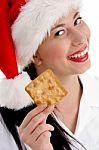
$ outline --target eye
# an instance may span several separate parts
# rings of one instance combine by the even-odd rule
[[[74,25],[74,26],[78,25],[82,23],[82,17],[79,17],[75,20]]]
[[[54,34],[56,35],[54,36],[59,36],[63,35],[65,31],[64,30],[60,30]]]

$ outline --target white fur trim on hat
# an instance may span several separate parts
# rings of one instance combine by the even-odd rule
[[[35,53],[38,47],[42,42],[45,37],[46,37],[47,33],[50,33],[50,30],[52,27],[60,17],[65,16],[68,14],[71,9],[80,8],[81,4],[81,0],[28,0],[28,1],[21,9],[21,11],[18,17],[14,23],[12,27],[12,36],[15,43],[17,59],[21,69],[22,69],[28,65],[32,60],[33,62],[33,56]]]
[[[32,100],[25,90],[25,86],[31,81],[27,73],[23,72],[23,73],[19,75],[13,79],[2,79],[0,82],[0,107],[6,107],[8,108],[17,110],[27,106],[31,104],[32,102]]]

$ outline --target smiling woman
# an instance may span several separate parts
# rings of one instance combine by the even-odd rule
[[[3,17],[1,20],[0,24],[3,29],[0,35],[4,40],[4,44],[1,43],[2,55],[0,50],[0,69],[5,74],[6,78],[0,81],[0,144],[4,150],[16,149],[23,150],[29,149],[34,150],[84,150],[99,150],[99,116],[98,108],[99,106],[99,79],[82,74],[86,72],[90,67],[89,47],[90,35],[90,29],[83,19],[80,13],[81,4],[81,0],[42,0],[31,0],[26,1],[20,0],[9,1],[3,0],[1,4],[2,8],[0,11]],[[59,79],[61,83],[68,93],[63,99],[53,105],[49,105],[45,103],[38,106],[31,99],[25,91],[25,87],[30,81],[34,79],[47,69],[51,69]],[[19,74],[17,64],[19,64],[21,71]]]
[[[45,69],[50,68],[55,72],[60,79],[65,78],[61,75],[65,75],[78,74],[86,71],[90,66],[90,60],[88,56],[88,50],[89,44],[90,32],[88,27],[82,19],[81,20],[80,13],[78,13],[78,10],[72,10],[69,14],[69,15],[60,19],[57,22],[52,29],[50,33],[50,34],[39,47],[37,51],[36,56],[34,59],[34,63],[36,61],[39,65],[35,63],[35,64],[39,74],[40,73],[45,70]],[[65,80],[61,81],[64,85],[64,81]],[[41,64],[43,65],[39,67],[40,63]]]
[[[97,13],[98,11],[98,1],[96,0],[92,1],[88,0],[83,0],[83,6],[82,13],[83,17],[87,22],[89,24],[91,31],[91,33],[92,37],[91,35],[90,50],[90,56],[92,61],[91,63],[91,67],[87,72],[88,74],[93,75],[99,76],[99,71],[97,63],[98,61],[98,51],[99,43],[97,38],[99,34],[99,30],[98,26],[99,26],[97,23],[97,18],[99,18],[99,14]],[[0,72],[0,80],[4,77],[5,77],[1,71]],[[93,5],[94,5],[94,9],[93,9]],[[93,12],[92,9],[94,10]],[[90,6],[89,4],[90,2]]]

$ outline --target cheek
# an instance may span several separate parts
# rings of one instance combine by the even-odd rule
[[[54,44],[48,45],[43,47],[41,51],[40,50],[40,54],[43,60],[45,60],[48,59],[46,60],[51,59],[51,61],[56,60],[54,59],[58,59],[62,57],[63,57],[65,52],[63,44],[56,43]]]

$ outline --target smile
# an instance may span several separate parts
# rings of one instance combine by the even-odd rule
[[[83,62],[87,60],[88,58],[88,47],[87,45],[84,49],[80,50],[73,54],[69,56],[68,57],[69,60],[76,62]]]

